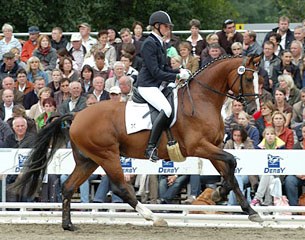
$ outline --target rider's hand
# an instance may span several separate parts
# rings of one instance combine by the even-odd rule
[[[178,74],[177,75],[177,79],[180,80],[186,80],[190,78],[191,74],[191,72],[187,69],[180,69],[180,73]]]

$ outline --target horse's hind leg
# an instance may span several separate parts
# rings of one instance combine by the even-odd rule
[[[143,216],[147,220],[153,221],[154,226],[168,226],[167,222],[163,219],[157,216],[150,210],[137,200],[136,196],[134,192],[130,187],[130,185],[126,183],[120,162],[119,155],[115,154],[108,154],[112,156],[107,156],[107,160],[103,158],[101,165],[107,174],[111,182],[113,187],[112,191],[121,198]]]
[[[236,161],[233,155],[224,151],[223,151],[219,154],[221,155],[217,154],[218,159],[222,159],[220,160],[211,159],[211,161],[214,166],[223,177],[224,179],[224,184],[221,189],[217,189],[216,195],[218,192],[219,196],[227,196],[230,190],[233,190],[242,209],[245,213],[249,215],[249,220],[256,222],[262,222],[261,218],[256,211],[252,209],[250,205],[247,201],[245,197],[242,193],[239,187],[236,179],[234,175],[234,173],[236,165]]]
[[[71,207],[71,199],[74,193],[84,181],[88,179],[91,174],[95,171],[98,166],[95,162],[90,159],[85,157],[78,152],[78,150],[73,150],[73,154],[76,164],[74,169],[72,173],[64,183],[62,189],[62,196],[63,200],[62,201],[63,205],[62,212],[62,226],[64,230],[74,231],[76,229],[75,228],[71,221],[71,213],[70,215]]]

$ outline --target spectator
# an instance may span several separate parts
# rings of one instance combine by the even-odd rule
[[[286,127],[285,128],[286,117],[283,113],[279,111],[275,111],[272,116],[272,122],[275,132],[276,136],[283,140],[285,144],[285,149],[293,149],[294,141],[293,133],[292,130]]]
[[[2,99],[2,95],[4,90],[9,89],[13,91],[14,96],[14,100],[15,104],[22,104],[23,102],[24,97],[23,93],[20,92],[14,88],[14,79],[10,77],[5,77],[2,82],[2,88],[4,88],[0,90],[0,104],[4,103],[3,102]]]
[[[180,55],[177,56],[173,57],[172,56],[170,63],[171,68],[174,69],[178,69],[182,68],[182,59]]]
[[[16,47],[13,48],[9,51],[14,54],[15,58],[15,62],[18,64],[19,68],[27,69],[26,68],[26,63],[22,62],[20,58],[21,54],[21,51]]]
[[[14,89],[15,89],[20,92],[24,94],[24,95],[28,93],[34,89],[34,84],[28,81],[27,78],[27,74],[25,70],[23,69],[19,69],[16,74],[17,78],[17,81],[15,82]]]
[[[120,77],[122,77],[124,74],[125,65],[122,62],[118,61],[114,63],[114,76],[110,78],[106,79],[105,84],[105,88],[108,92],[109,91],[111,87],[120,85],[119,84],[118,81]]]
[[[285,50],[282,52],[281,59],[281,64],[274,67],[273,69],[272,80],[274,88],[278,87],[278,76],[289,72],[293,78],[295,86],[300,89],[302,88],[302,81],[300,73],[299,67],[293,64],[292,61],[292,55],[290,51],[289,50]]]
[[[200,58],[202,51],[207,45],[205,38],[201,36],[199,32],[200,30],[200,21],[197,19],[192,19],[189,23],[190,30],[191,32],[191,36],[190,36],[185,40],[188,41],[190,43],[191,47],[190,54],[197,59],[198,63],[200,62]]]
[[[122,76],[119,80],[119,87],[121,91],[121,102],[126,102],[130,100],[131,100],[133,93],[133,81],[132,77],[128,76]]]
[[[0,118],[0,148],[4,148],[5,146],[5,141],[12,133],[13,135],[13,132],[9,125]]]
[[[209,56],[208,53],[209,49],[208,47],[210,44],[217,43],[219,44],[219,38],[217,34],[216,33],[212,33],[208,35],[207,35],[206,39],[207,45],[202,51],[201,54],[201,58],[200,56],[201,61]],[[225,55],[226,53],[226,52],[221,46],[221,55]],[[241,50],[242,50],[242,44],[241,46]],[[241,53],[241,51],[239,52]],[[237,55],[239,55],[238,53]]]
[[[301,187],[305,185],[305,175],[289,175],[285,177],[284,183],[285,191],[289,201],[289,205],[292,206],[296,206],[298,205],[299,191]],[[300,140],[294,145],[294,149],[305,149],[305,126],[303,123],[301,126],[302,140]]]
[[[67,78],[71,81],[78,81],[79,77],[79,75],[77,71],[73,69],[73,63],[71,58],[67,57],[63,57],[60,61],[59,66],[60,71],[61,71],[63,78]]]
[[[120,37],[120,36],[115,28],[110,26],[107,30],[108,34],[108,41],[110,44],[111,45],[115,48],[116,54],[117,59],[116,57],[117,60],[120,53],[121,49],[120,48],[122,41]]]
[[[78,66],[72,55],[70,54],[66,48],[62,48],[57,50],[57,55],[56,68],[59,68],[59,64],[62,58],[67,57],[71,59],[73,63],[73,69],[76,71],[78,71]]]
[[[46,35],[41,35],[38,39],[37,47],[33,52],[33,56],[35,56],[39,58],[41,63],[43,66],[45,71],[51,71],[56,67],[57,55],[57,54],[55,49],[51,47],[51,43],[50,38]]]
[[[275,110],[275,107],[272,101],[265,101],[267,102],[262,102],[261,107],[261,115],[255,122],[255,124],[258,130],[259,130],[261,140],[263,137],[263,132],[266,127],[272,127],[272,115]]]
[[[275,91],[275,103],[274,105],[276,110],[280,111],[280,112],[284,113],[286,118],[285,127],[289,127],[291,122],[292,114],[292,108],[285,100],[286,90],[281,88],[277,88]]]
[[[58,111],[60,114],[61,115],[72,112],[77,112],[83,110],[86,106],[86,98],[82,96],[81,95],[82,89],[81,87],[81,83],[77,81],[76,81],[69,83],[69,86],[70,98],[69,98],[62,103],[59,108]]]
[[[42,107],[43,111],[39,116],[35,118],[35,120],[38,130],[42,129],[47,123],[48,120],[50,116],[56,112],[56,103],[54,99],[51,97],[47,97],[49,98],[44,98],[42,102]]]
[[[118,86],[114,86],[112,87],[111,87],[109,91],[109,95],[111,100],[114,101],[120,102],[121,98],[121,91],[119,87]]]
[[[236,42],[232,44],[231,47],[232,52],[233,56],[237,56],[242,55],[243,50],[243,46],[242,43],[238,42]]]
[[[27,110],[31,108],[31,106],[37,103],[38,101],[38,94],[39,90],[46,86],[45,81],[46,80],[42,77],[36,77],[34,81],[34,89],[25,95],[23,101],[23,105]]]
[[[300,91],[300,98],[301,100],[293,105],[293,110],[291,122],[291,128],[295,131],[296,135],[296,136],[300,141],[302,138],[301,126],[305,121],[305,88],[302,88]]]
[[[3,91],[2,98],[3,104],[0,105],[0,118],[4,121],[6,122],[8,119],[12,117],[12,111],[14,104],[14,94],[12,90],[10,89],[6,89]]]
[[[224,146],[224,149],[254,149],[254,146],[252,141],[248,136],[247,131],[240,125],[236,125],[234,126],[233,127],[232,132],[231,134],[232,138],[228,140]],[[245,185],[249,183],[249,177],[246,175],[236,175],[235,177],[238,183],[241,192],[245,192]],[[237,205],[237,202],[236,197],[232,190],[231,190],[228,197],[228,205]],[[255,180],[252,184],[251,182],[252,189],[255,189],[255,185],[259,184],[258,183],[257,179],[252,176],[253,180],[255,179]],[[242,111],[241,113],[238,115],[241,115]]]
[[[273,205],[273,202],[272,197],[282,197],[280,196],[272,196],[271,194],[270,185],[275,182],[275,177],[271,175],[261,175],[260,180],[257,191],[252,201],[251,200],[251,205],[255,206],[264,205]],[[263,135],[264,137],[262,141],[259,145],[260,150],[261,149],[284,149],[285,147],[285,143],[281,139],[276,136],[275,131],[273,127],[267,127],[264,131]],[[281,189],[282,187],[279,180],[279,185],[275,184],[277,188],[277,192],[281,193]]]
[[[10,24],[6,23],[2,26],[2,30],[4,37],[0,42],[0,62],[3,58],[3,55],[8,52],[13,48],[15,47],[19,49],[20,52],[22,48],[20,43],[18,39],[16,39],[13,35],[13,28]]]
[[[63,49],[61,48],[66,48],[67,44],[68,44],[68,40],[62,35],[63,31],[61,27],[54,27],[52,30],[52,32],[51,37],[52,35],[51,43],[51,47],[55,49],[56,50]]]
[[[269,83],[268,88],[264,88],[268,91],[273,92],[274,89],[278,82],[276,77],[274,75],[274,69],[279,67],[281,63],[281,59],[277,57],[274,53],[274,43],[269,41],[266,41],[263,45],[263,55],[260,63],[260,67],[264,69],[268,74]]]
[[[71,35],[71,39],[70,40],[71,44],[67,47],[68,50],[70,55],[74,57],[72,58],[76,61],[77,67],[76,71],[77,70],[80,72],[82,69],[84,59],[88,51],[84,45],[82,43],[82,38],[80,34],[79,33],[75,33]]]
[[[28,113],[27,112],[27,116],[35,120],[36,122],[37,117],[43,113],[44,111],[43,104],[44,100],[50,97],[51,95],[52,90],[50,88],[46,87],[40,89],[38,93],[38,98],[39,100],[36,104],[32,105]]]
[[[93,88],[87,93],[92,94],[96,97],[97,101],[109,100],[110,99],[109,94],[109,92],[104,89],[105,87],[105,82],[104,78],[100,76],[97,76],[93,78],[93,82],[92,84]]]
[[[133,36],[133,40],[142,42],[147,38],[143,36],[143,34],[144,26],[142,22],[138,21],[134,21],[132,25]]]
[[[82,69],[80,76],[80,81],[82,85],[82,90],[83,94],[87,94],[92,88],[92,83],[94,75],[93,68],[89,65],[84,65],[84,67]]]
[[[103,77],[104,79],[108,79],[110,74],[110,69],[105,63],[105,54],[103,52],[99,51],[99,52],[94,53],[94,64],[93,69],[94,77],[99,76]]]
[[[60,91],[60,81],[63,77],[62,73],[58,68],[57,70],[56,68],[52,70],[51,76],[51,80],[48,84],[47,87],[51,88],[52,92],[54,93],[58,91]]]
[[[98,102],[95,96],[96,95],[91,94],[87,94],[86,97],[86,106],[88,107],[97,103]]]
[[[225,53],[232,55],[231,46],[234,42],[238,42],[243,43],[243,36],[241,33],[237,32],[236,33],[235,23],[233,20],[229,19],[228,19],[223,22],[222,31],[218,32],[217,33],[217,34],[219,38],[219,43],[222,48],[227,52]]]
[[[48,84],[49,80],[48,74],[45,72],[43,67],[41,63],[39,58],[35,56],[33,56],[28,60],[27,65],[27,70],[26,68],[27,73],[27,77],[30,82],[34,82],[35,78],[40,77],[42,77],[45,81],[46,84]]]
[[[34,51],[37,46],[37,40],[39,36],[40,32],[39,28],[36,26],[30,26],[28,30],[29,36],[29,40],[26,41],[23,45],[21,55],[21,61],[27,63],[27,62],[32,56],[33,51]]]
[[[201,66],[202,67],[203,67],[207,64],[220,57],[221,55],[221,46],[217,43],[213,43],[209,45],[208,46],[208,55],[207,57],[202,59]]]
[[[274,44],[274,54],[277,56],[281,56],[282,51],[284,51],[284,50],[280,44],[281,40],[281,35],[279,33],[273,32],[271,33],[270,33],[268,41],[273,42]]]
[[[100,30],[98,34],[98,42],[100,51],[102,51],[105,55],[105,60],[107,61],[107,65],[112,69],[114,64],[116,60],[116,51],[114,47],[108,42],[108,31],[106,30]]]
[[[299,25],[295,27],[293,32],[294,34],[294,36],[295,40],[300,41],[302,43],[303,47],[303,52],[305,52],[305,45],[304,47],[305,41],[305,28],[303,26]]]
[[[134,68],[132,66],[132,56],[130,54],[126,53],[121,55],[121,61],[124,65],[125,66],[124,71],[126,76],[128,76],[132,77],[134,83],[135,82],[136,82],[138,74],[138,71]]]
[[[141,69],[143,60],[140,56],[136,55],[136,50],[134,45],[130,43],[124,43],[122,44],[121,55],[127,53],[131,55],[132,57],[132,65],[130,65],[138,71]]]
[[[4,54],[3,55],[3,63],[1,64],[0,71],[0,79],[1,83],[2,81],[5,77],[12,77],[15,81],[16,79],[16,75],[17,71],[21,68],[15,60],[15,56],[12,52],[8,52]]]
[[[291,43],[290,47],[290,51],[292,55],[292,63],[300,68],[302,67],[303,61],[303,46],[302,42],[301,42],[297,40],[293,40]]]
[[[289,25],[290,21],[288,17],[284,16],[280,16],[282,17],[279,17],[278,26],[277,28],[272,29],[272,31],[266,34],[264,41],[265,43],[269,38],[270,34],[273,32],[279,33],[281,36],[281,40],[280,45],[281,45],[283,49],[288,49],[291,43],[294,39],[293,32],[289,29]]]
[[[120,31],[120,36],[122,40],[122,43],[130,43],[134,45],[135,47],[135,55],[140,55],[141,45],[142,47],[142,42],[138,41],[135,41],[132,37],[132,36],[131,32],[129,28],[122,28]],[[119,56],[118,54],[117,59],[118,61],[121,57],[121,54],[122,44],[121,45],[119,48]]]
[[[57,109],[59,109],[61,104],[66,100],[68,100],[70,97],[71,96],[69,90],[69,83],[70,83],[69,79],[65,78],[62,78],[60,81],[60,90],[54,93],[54,98],[56,103]]]
[[[240,111],[238,115],[238,124],[242,126],[246,131],[247,132],[247,136],[251,139],[254,146],[256,148],[259,143],[261,139],[260,140],[260,135],[258,130],[255,126],[251,125],[250,124],[250,119],[251,121],[250,115],[249,115],[244,111]]]
[[[199,57],[195,57],[191,54],[192,48],[189,42],[181,42],[179,45],[179,52],[182,59],[182,64],[183,68],[190,70],[193,75],[199,68]]]
[[[262,51],[263,51],[261,46],[260,46],[256,40],[256,34],[255,32],[251,30],[248,30],[244,33],[243,38],[243,50],[242,55],[245,56],[256,56],[261,55]]]
[[[82,44],[86,47],[87,51],[91,51],[90,50],[94,44],[95,45],[97,42],[98,41],[94,38],[90,36],[91,28],[91,26],[87,23],[82,23],[78,25],[80,35],[81,35]]]
[[[291,76],[292,75],[285,74],[283,75],[281,75],[278,77],[279,85],[280,88],[285,89],[286,93],[285,99],[290,106],[293,106],[296,102],[300,101],[300,90],[295,87],[293,80]]]

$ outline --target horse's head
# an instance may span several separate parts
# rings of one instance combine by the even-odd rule
[[[242,63],[229,74],[229,80],[228,82],[230,90],[234,92],[234,98],[242,103],[245,107],[246,112],[251,115],[256,111],[256,104],[255,100],[257,96],[258,98],[259,78],[257,73],[258,67],[261,57],[257,56],[258,57],[245,57],[242,59]]]

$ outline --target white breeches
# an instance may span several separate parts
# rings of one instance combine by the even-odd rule
[[[172,112],[172,109],[169,103],[161,91],[156,87],[138,87],[138,90],[141,96],[155,108],[159,111],[163,110],[168,118],[169,118]]]

